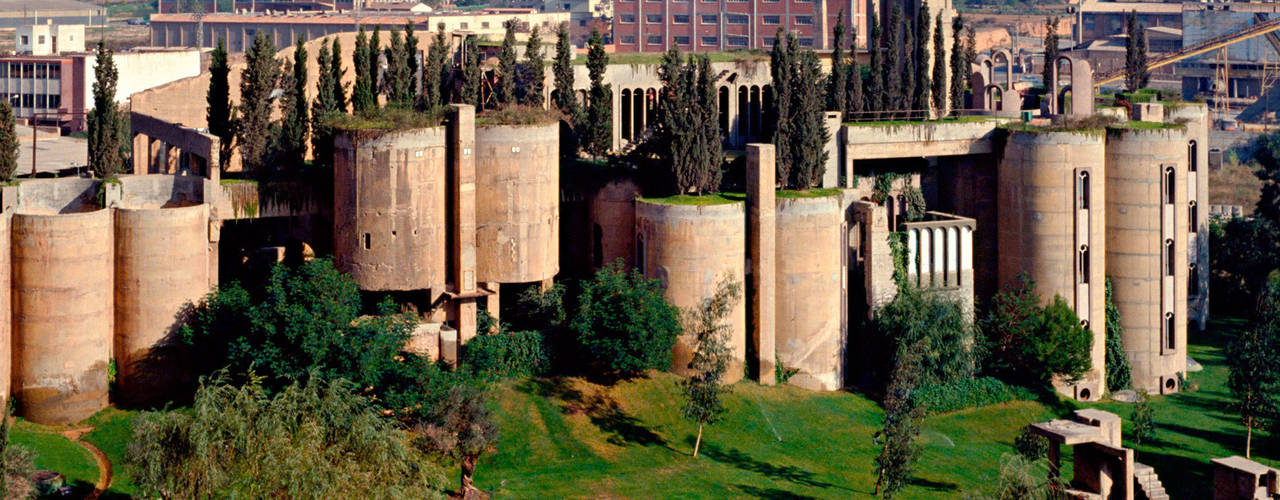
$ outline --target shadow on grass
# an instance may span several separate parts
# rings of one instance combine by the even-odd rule
[[[762,488],[746,485],[737,485],[734,487],[751,497],[770,500],[802,500],[815,499],[816,497],[801,495],[776,488]]]
[[[738,469],[759,474],[773,480],[784,481],[803,486],[822,488],[834,488],[847,489],[824,481],[818,480],[814,473],[791,466],[779,466],[756,460],[742,451],[735,448],[723,448],[712,443],[704,442],[701,446],[701,453],[713,460],[730,465]],[[689,436],[686,440],[691,448],[694,443],[695,437]]]
[[[957,491],[958,487],[957,483],[936,481],[912,477],[908,482],[909,484],[927,489],[931,491],[940,492],[952,492]]]
[[[558,400],[564,413],[586,415],[592,424],[608,435],[607,442],[620,446],[635,444],[646,446],[667,446],[666,441],[638,419],[626,412],[605,388],[599,388],[591,394],[586,394],[572,386],[567,379],[559,377],[544,379],[532,379],[518,387],[520,391],[550,399]]]

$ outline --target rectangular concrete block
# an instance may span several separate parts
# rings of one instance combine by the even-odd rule
[[[775,369],[776,358],[775,329],[776,312],[775,308],[776,184],[775,147],[770,144],[748,144],[747,149],[747,199],[748,225],[747,229],[750,285],[748,301],[752,327],[751,338],[757,357],[758,374],[759,382],[764,385],[776,384]]]

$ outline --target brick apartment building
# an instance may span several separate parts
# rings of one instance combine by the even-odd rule
[[[658,52],[677,47],[684,51],[714,51],[770,48],[778,28],[795,33],[801,45],[819,50],[833,49],[832,32],[842,12],[846,23],[857,27],[858,47],[865,48],[869,31],[868,12],[878,12],[884,19],[893,1],[903,1],[905,13],[911,16],[915,11],[919,1],[907,0],[614,0],[613,39],[618,52]],[[948,0],[929,5],[933,14],[940,8],[950,11],[952,3]],[[950,13],[944,15],[949,27]]]

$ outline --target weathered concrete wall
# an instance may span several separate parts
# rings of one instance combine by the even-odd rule
[[[632,180],[618,180],[604,184],[591,200],[590,216],[592,255],[592,267],[604,266],[621,258],[627,266],[634,266],[635,248],[635,200],[639,193],[639,186]],[[595,246],[599,244],[598,255]],[[595,233],[598,226],[599,234]]]
[[[1189,220],[1187,248],[1189,264],[1195,264],[1196,273],[1188,273],[1188,280],[1194,278],[1199,282],[1194,287],[1189,284],[1188,301],[1188,320],[1197,322],[1198,329],[1203,330],[1209,317],[1209,277],[1211,273],[1209,255],[1209,212],[1208,181],[1209,177],[1208,158],[1209,143],[1208,133],[1209,121],[1207,105],[1203,103],[1179,103],[1175,105],[1166,105],[1166,121],[1183,122],[1187,130],[1188,148],[1188,203],[1195,202],[1195,220]],[[1198,293],[1191,294],[1190,289]],[[1192,140],[1195,146],[1191,148]]]
[[[4,200],[5,207],[26,214],[59,214],[85,212],[98,210],[100,206],[97,200],[99,181],[86,178],[60,178],[58,179],[29,179],[20,181],[15,191],[5,190],[6,194],[14,192],[17,198],[14,203]]]
[[[119,177],[120,198],[117,206],[133,209],[148,209],[188,206],[203,203],[205,178],[199,176],[183,175],[124,175]]]
[[[1180,391],[1178,376],[1186,367],[1187,281],[1187,176],[1186,131],[1180,128],[1153,130],[1110,129],[1107,134],[1106,171],[1106,271],[1113,281],[1113,299],[1120,312],[1125,351],[1131,364],[1134,388],[1156,392]],[[1165,204],[1164,170],[1171,167],[1175,170],[1173,204]],[[1165,316],[1173,314],[1173,346],[1169,345],[1165,336]],[[1173,276],[1167,274],[1169,261],[1164,248],[1166,240],[1173,241]]]
[[[475,161],[477,198],[476,213],[477,280],[485,282],[524,283],[553,278],[559,269],[559,123],[553,123],[525,126],[480,126],[475,129],[476,147]]]
[[[114,350],[117,367],[118,396],[125,402],[138,403],[163,399],[182,377],[182,368],[167,349],[177,340],[173,337],[185,319],[190,306],[197,303],[209,291],[208,240],[208,205],[198,204],[183,207],[165,208],[115,209],[115,335]]]
[[[992,119],[988,120],[965,122],[909,124],[882,124],[872,123],[843,125],[841,133],[845,137],[846,161],[893,158],[963,155],[992,153],[992,138],[998,126],[1006,120]]]
[[[108,368],[112,356],[113,312],[112,275],[113,271],[112,218],[109,209],[75,214],[42,215],[18,213],[13,216],[12,247],[14,340],[13,375],[14,393],[22,401],[20,416],[39,423],[57,424],[78,422],[107,406],[108,398]]]
[[[638,200],[636,204],[637,266],[647,278],[661,280],[666,290],[666,297],[674,305],[684,310],[696,307],[706,298],[711,297],[722,280],[728,278],[743,284],[746,245],[743,229],[745,222],[744,204],[740,202],[715,205],[673,205]],[[746,326],[744,301],[740,299],[733,307],[727,321],[730,325],[728,342],[733,358],[725,378],[727,383],[738,381],[744,376]],[[691,374],[687,368],[696,346],[690,336],[680,336],[673,351],[673,372],[687,376]]]
[[[812,390],[836,390],[843,386],[846,339],[841,329],[842,257],[841,252],[843,215],[839,197],[777,199],[776,240],[789,243],[776,246],[776,352],[785,368],[800,370],[788,382]]]
[[[341,133],[335,138],[334,197],[334,255],[337,268],[350,274],[366,290],[403,290],[440,289],[445,281],[446,244],[445,179],[446,168],[444,127],[391,132],[378,137],[358,138],[349,133]]]
[[[1018,274],[1025,272],[1036,284],[1036,290],[1044,303],[1050,302],[1058,294],[1068,302],[1093,334],[1090,371],[1078,384],[1055,384],[1060,392],[1079,399],[1098,399],[1105,390],[1105,331],[1104,218],[1102,212],[1107,194],[1101,182],[1106,155],[1103,134],[1100,130],[1079,131],[1010,131],[999,171],[999,281],[1005,286],[1017,283]],[[1086,206],[1082,209],[1077,198],[1077,178],[1083,172],[1088,173],[1089,185]],[[1081,259],[1080,246],[1087,246],[1086,258]]]
[[[6,405],[11,391],[12,369],[12,314],[11,304],[12,300],[10,256],[10,240],[6,237],[0,237],[0,405]],[[0,235],[8,235],[11,229],[12,217],[9,213],[0,214]],[[0,406],[1,409],[8,406]]]

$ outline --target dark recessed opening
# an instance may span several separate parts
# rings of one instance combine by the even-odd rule
[[[1089,389],[1088,388],[1084,388],[1079,391],[1079,399],[1084,400],[1089,400],[1091,395],[1091,393]]]
[[[364,247],[366,250],[371,249],[371,237],[369,233],[364,233],[363,238],[363,243]]]
[[[1175,381],[1171,378],[1167,378],[1164,385],[1166,390],[1171,391],[1175,389],[1176,385]]]

